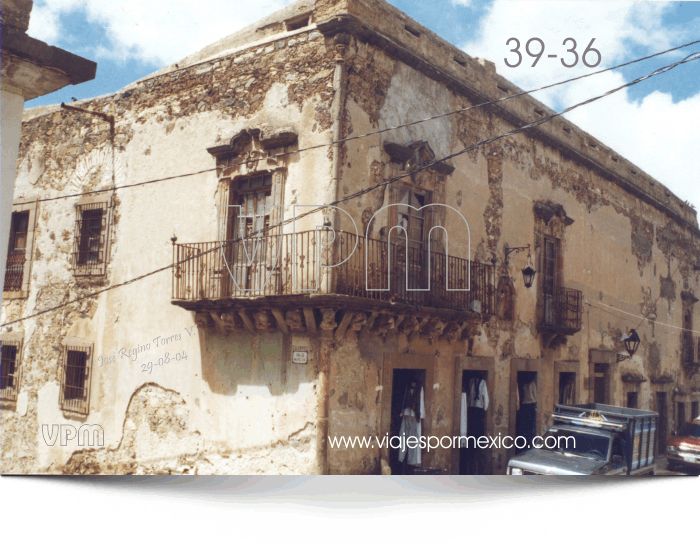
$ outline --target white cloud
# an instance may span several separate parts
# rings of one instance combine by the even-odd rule
[[[636,45],[636,51],[656,52],[681,44],[692,33],[666,29],[659,22],[668,5],[655,2],[517,2],[496,0],[483,19],[477,35],[462,47],[471,55],[486,58],[495,62],[499,73],[524,89],[530,89],[590,72],[580,60],[575,68],[565,68],[561,62],[562,55],[570,63],[573,58],[562,43],[569,36],[577,41],[576,51],[581,55],[591,39],[596,38],[593,46],[601,52],[602,61],[598,69],[632,60],[629,49]],[[640,101],[633,101],[625,89],[611,96],[573,111],[567,115],[569,119],[660,181],[682,198],[690,200],[700,209],[700,191],[694,159],[700,139],[700,93],[674,104],[670,94],[654,91]],[[613,71],[534,94],[539,100],[559,110],[625,83],[621,74]],[[535,59],[525,53],[526,42],[534,36],[544,40],[546,49],[535,68],[531,66]],[[644,70],[649,72],[690,52],[690,50],[640,63]],[[515,44],[505,45],[510,37],[519,38],[523,61],[518,68],[506,67],[504,56],[513,64],[518,57],[509,51]],[[651,90],[656,86],[653,78],[640,84]],[[548,59],[546,54],[558,54],[556,59]],[[531,43],[531,51],[536,51],[539,44]],[[684,70],[685,66],[679,66],[674,71]]]
[[[451,0],[452,5],[459,6],[469,6],[472,4],[472,0]]]
[[[112,48],[95,48],[95,58],[133,59],[158,65],[165,65],[181,59],[290,3],[293,0],[208,0],[202,1],[182,0],[46,0],[35,2],[31,16],[28,34],[52,45],[60,45],[61,40],[66,40],[65,32],[61,27],[59,15],[69,15],[77,10],[84,10],[89,22],[104,25]]]

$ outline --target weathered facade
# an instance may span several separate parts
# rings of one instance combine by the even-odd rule
[[[24,103],[28,100],[49,94],[69,85],[74,85],[94,79],[96,71],[95,63],[64,50],[47,44],[27,35],[33,0],[3,0],[0,16],[0,24],[2,28],[0,55],[1,64],[0,95],[1,102],[2,160],[1,168],[2,192],[5,196],[0,205],[0,224],[3,233],[9,232],[13,193]],[[0,285],[4,282],[7,253],[7,238],[4,234],[0,243]]]
[[[475,105],[519,91],[485,60],[473,59],[381,0],[304,0],[112,95],[74,104],[85,111],[46,107],[25,112],[14,211],[27,216],[25,273],[3,295],[2,324],[172,265],[163,271],[2,329],[3,348],[17,362],[2,394],[2,473],[380,473],[383,459],[396,471],[396,456],[387,448],[330,448],[327,437],[380,436],[397,433],[396,407],[407,382],[421,383],[425,394],[424,435],[458,436],[461,395],[469,378],[485,378],[491,400],[484,421],[486,435],[516,435],[519,391],[526,382],[536,382],[536,431],[545,431],[554,403],[595,401],[660,410],[664,435],[699,411],[698,342],[691,332],[698,293],[700,240],[695,210],[605,145],[562,118],[439,163],[433,161],[552,113],[528,95],[424,123],[333,144],[341,140]],[[104,446],[71,438],[49,445],[41,428],[64,424],[102,426]],[[423,452],[422,467],[458,474],[459,450],[438,448]],[[481,471],[503,473],[512,450],[490,449]],[[642,341],[634,357],[619,362],[624,332],[636,327]],[[507,256],[504,249],[529,246],[536,277],[531,289],[522,282],[527,250]],[[82,194],[65,200],[35,201],[68,194]],[[345,198],[335,207],[301,215]]]

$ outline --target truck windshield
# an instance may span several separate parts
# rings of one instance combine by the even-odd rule
[[[678,432],[679,436],[700,438],[700,424],[692,423],[687,421],[681,428]]]
[[[543,439],[545,444],[542,449],[555,452],[598,459],[602,460],[606,460],[610,441],[609,437],[568,430],[560,430],[549,430]]]

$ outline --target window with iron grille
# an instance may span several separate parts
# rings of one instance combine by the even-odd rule
[[[8,250],[8,255],[5,273],[3,291],[19,291],[22,287],[27,241],[29,218],[29,211],[12,212],[10,235]]]
[[[33,242],[37,208],[37,202],[24,202],[24,199],[18,199],[13,203],[9,234],[7,259],[4,273],[3,292],[3,299],[25,298],[28,294],[33,248]]]
[[[0,399],[8,401],[17,401],[17,397],[19,388],[21,341],[12,341],[0,340],[1,349],[0,370]]]
[[[82,346],[66,345],[64,347],[61,374],[61,384],[59,400],[61,409],[85,415],[89,413],[90,386],[92,359],[92,346]]]
[[[77,205],[77,214],[74,243],[73,260],[73,268],[75,276],[83,276],[104,275],[106,271],[106,265],[108,254],[109,229],[110,217],[110,209],[107,202]]]

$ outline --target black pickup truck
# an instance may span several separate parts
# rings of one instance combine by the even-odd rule
[[[543,437],[532,443],[536,446],[511,459],[508,464],[508,475],[630,475],[655,474],[656,464],[655,447],[659,413],[592,403],[577,405],[555,405],[551,427]]]

